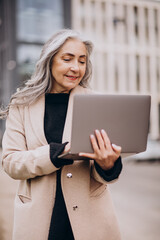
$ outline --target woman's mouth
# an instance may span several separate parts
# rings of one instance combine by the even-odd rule
[[[67,78],[74,81],[78,79],[78,76],[69,75],[65,75]]]

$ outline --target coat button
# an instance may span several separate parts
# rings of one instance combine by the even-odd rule
[[[67,173],[67,178],[72,178],[72,173]]]
[[[78,206],[76,205],[72,207],[74,208],[73,209],[74,211],[78,209]]]

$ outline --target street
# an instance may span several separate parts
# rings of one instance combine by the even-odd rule
[[[122,240],[160,240],[160,162],[150,163],[152,162],[145,162],[141,161],[140,163],[133,162],[129,162],[124,159],[123,162],[124,164],[123,171],[118,182],[113,184],[110,188],[111,188],[112,196],[114,201],[122,235]]]
[[[110,188],[112,196],[114,202],[119,223],[122,235],[122,240],[160,240],[160,183],[160,162],[151,163],[142,161],[139,163],[126,161],[124,158],[123,163],[123,171],[119,179],[116,183],[110,184]],[[13,201],[17,185],[16,181],[11,179],[0,169],[0,240],[11,240],[11,236],[13,217]]]

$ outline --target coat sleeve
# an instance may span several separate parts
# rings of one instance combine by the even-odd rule
[[[121,158],[119,158],[115,167],[116,172],[115,170],[114,173],[110,176],[103,176],[106,174],[102,173],[104,174],[100,174],[100,170],[99,172],[98,169],[95,163],[93,162],[95,161],[92,161],[91,172],[92,177],[97,181],[101,183],[106,184],[112,183],[118,180],[119,176],[121,172],[122,168]]]
[[[113,167],[111,169],[104,171],[106,170],[103,170],[95,161],[95,166],[96,170],[103,179],[108,182],[112,181],[118,178],[122,170],[122,164],[121,157],[119,157],[115,162]]]
[[[50,159],[50,154],[49,145],[40,146],[33,150],[28,150],[26,142],[23,120],[18,107],[10,107],[9,114],[6,121],[6,129],[3,137],[2,144],[2,166],[6,173],[11,177],[15,179],[20,179],[22,180],[50,174],[58,169],[52,163]]]

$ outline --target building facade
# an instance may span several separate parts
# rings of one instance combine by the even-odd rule
[[[5,106],[8,104],[11,94],[13,94],[18,86],[23,84],[23,82],[29,78],[33,72],[35,63],[38,59],[43,45],[46,40],[57,30],[62,28],[71,27],[71,0],[24,0],[0,0],[0,104]],[[5,121],[0,121],[0,144],[3,133],[5,126]]]
[[[72,27],[86,35],[94,42],[95,48],[93,56],[93,78],[92,85],[94,89],[107,93],[126,94],[150,94],[152,98],[150,125],[150,137],[153,139],[160,139],[160,1],[140,0],[72,0]]]
[[[33,71],[36,62],[39,57],[42,46],[47,39],[58,29],[67,27],[71,27],[81,32],[93,41],[95,46],[92,57],[93,65],[93,72],[92,87],[97,90],[105,93],[128,94],[151,94],[152,98],[151,116],[150,123],[150,138],[155,139],[160,139],[160,1],[142,0],[45,0],[31,0],[27,1],[23,0],[1,0],[0,3],[0,97],[0,104],[7,105],[11,95],[19,85],[29,78]],[[5,121],[0,121],[0,141],[4,130]]]

